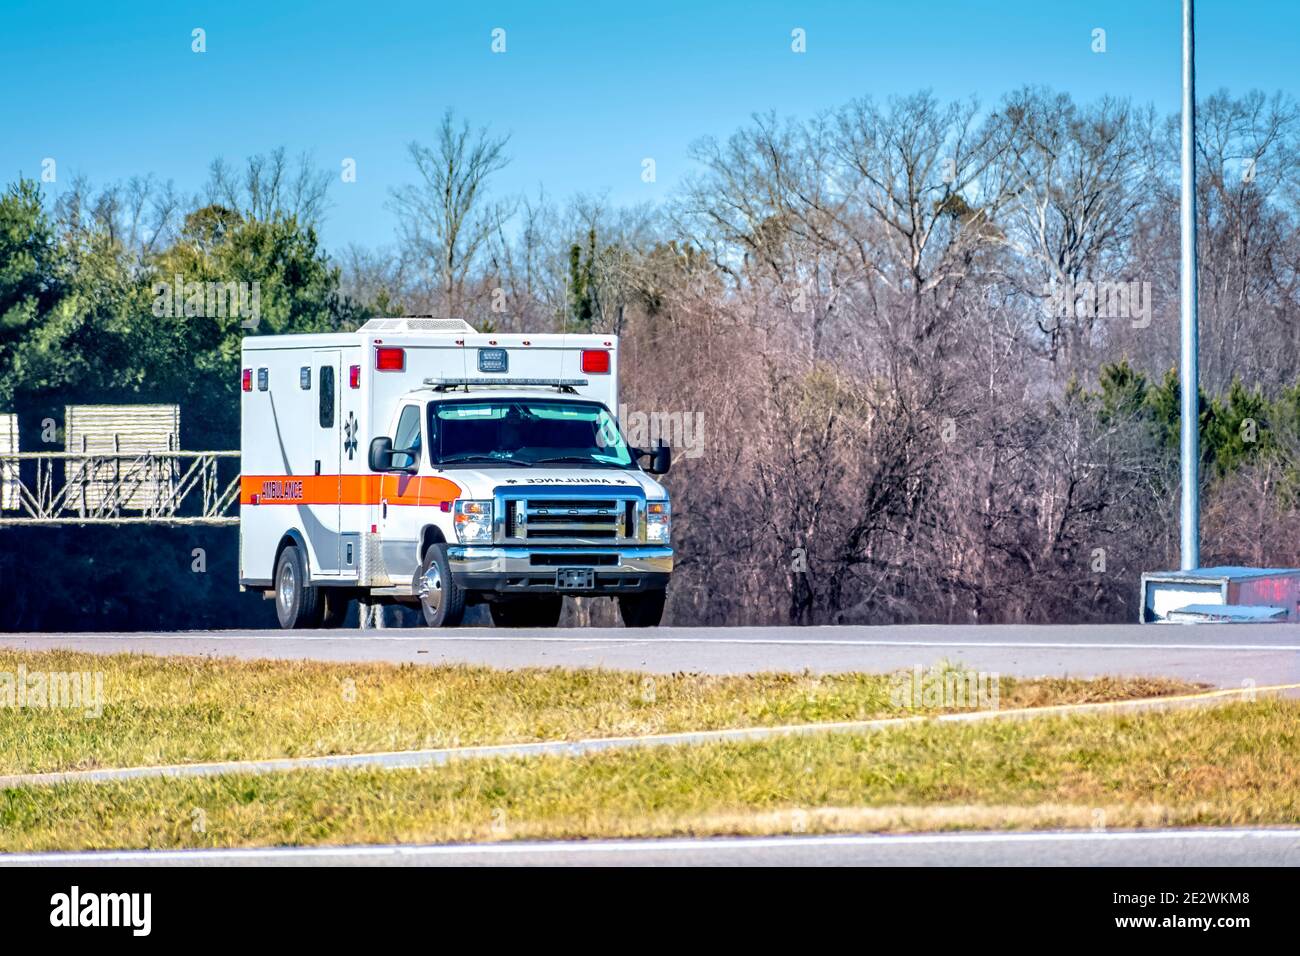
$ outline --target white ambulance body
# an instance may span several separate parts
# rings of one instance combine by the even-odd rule
[[[273,593],[282,627],[339,626],[351,600],[418,604],[430,626],[455,626],[469,604],[487,602],[499,626],[555,626],[564,594],[617,597],[625,624],[639,626],[658,624],[673,560],[668,492],[638,464],[647,455],[649,473],[664,474],[670,463],[668,448],[641,450],[627,448],[616,426],[618,339],[604,334],[480,334],[461,320],[418,318],[372,319],[355,333],[246,337],[242,343],[240,561],[241,586]]]

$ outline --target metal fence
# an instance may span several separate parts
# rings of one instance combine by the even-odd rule
[[[237,506],[240,483],[238,451],[120,451],[116,452],[37,452],[0,455],[0,471],[5,487],[0,525],[112,524],[195,525],[232,525],[238,522]]]

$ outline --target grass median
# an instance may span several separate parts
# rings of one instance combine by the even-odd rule
[[[102,708],[94,715],[85,707],[0,706],[0,774],[417,749],[863,719],[944,711],[940,706],[905,708],[890,699],[895,677],[876,674],[659,675],[591,669],[494,669],[483,667],[333,663],[0,651],[0,675],[102,674]],[[1197,686],[1173,680],[1103,678],[1096,680],[1000,678],[998,684],[1001,709],[1158,696],[1195,690]]]
[[[1300,704],[1292,700],[1265,700],[1195,710],[964,724],[921,724],[866,734],[841,733],[753,742],[560,757],[463,762],[424,771],[315,771],[175,780],[158,779],[11,789],[0,792],[0,849],[7,851],[89,848],[160,848],[466,841],[517,839],[1020,828],[1300,824]]]

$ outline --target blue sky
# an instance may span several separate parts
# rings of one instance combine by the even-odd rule
[[[374,246],[393,241],[393,216],[385,206],[390,188],[412,178],[405,143],[428,140],[445,107],[511,137],[512,163],[494,185],[502,193],[544,188],[556,199],[581,191],[607,194],[616,204],[663,199],[690,169],[688,144],[705,134],[725,137],[757,110],[802,117],[868,93],[881,98],[928,87],[944,98],[977,96],[987,104],[1023,84],[1045,84],[1088,100],[1110,92],[1173,112],[1179,98],[1179,0],[1080,2],[1069,0],[946,0],[829,2],[465,3],[430,2],[134,3],[122,10],[101,2],[34,3],[3,0],[0,14],[0,166],[4,181],[39,174],[43,157],[56,157],[60,183],[81,172],[97,184],[151,172],[189,192],[201,186],[212,157],[235,160],[282,145],[336,171],[346,156],[357,162],[357,183],[335,183],[322,238],[331,249],[353,242]],[[1297,92],[1300,57],[1300,2],[1203,0],[1198,6],[1198,82],[1202,92],[1217,89]],[[791,53],[791,30],[806,30],[807,53]],[[641,160],[656,159],[657,183],[641,182]],[[191,52],[191,29],[206,30],[207,53]],[[491,53],[492,29],[506,30],[506,54]],[[1092,53],[1092,30],[1106,29],[1106,53]]]

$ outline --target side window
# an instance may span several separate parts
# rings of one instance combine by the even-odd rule
[[[335,398],[334,367],[329,365],[322,365],[319,371],[319,424],[321,428],[333,428],[335,416]]]
[[[394,455],[394,466],[407,467],[419,463],[421,443],[419,407],[413,405],[406,405],[401,412],[393,441]],[[405,455],[395,454],[398,452],[410,452]]]

